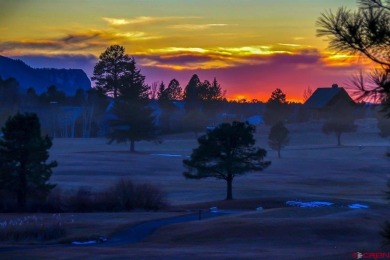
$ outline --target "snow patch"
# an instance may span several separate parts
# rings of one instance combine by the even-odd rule
[[[369,206],[362,204],[355,203],[353,204],[348,205],[349,208],[354,209],[360,209],[365,208],[363,209],[369,208]]]
[[[182,155],[174,154],[152,154],[150,155],[158,156],[173,157],[182,157]]]
[[[93,240],[81,242],[79,241],[75,241],[70,244],[74,245],[87,245],[101,243],[105,242],[109,239],[105,238],[107,237],[101,236],[96,240]]]
[[[77,241],[72,242],[73,245],[84,245],[95,244],[98,242],[95,240],[92,240],[90,241],[81,242]]]
[[[330,202],[320,201],[304,202],[298,201],[286,201],[286,204],[289,206],[293,206],[305,208],[312,208],[319,207],[330,206],[334,204],[335,203]]]
[[[214,213],[218,212],[218,207],[211,207],[209,210],[209,211]]]

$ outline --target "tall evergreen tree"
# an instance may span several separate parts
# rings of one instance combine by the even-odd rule
[[[268,100],[266,104],[266,108],[264,116],[264,120],[267,125],[273,125],[278,122],[286,120],[288,116],[288,104],[286,100],[286,96],[281,89],[277,88],[276,90],[271,93],[271,97]]]
[[[165,91],[166,89],[164,82],[162,81],[159,86],[157,95],[157,99],[161,102],[163,102],[168,100],[167,92]]]
[[[204,80],[204,81],[199,83],[198,90],[198,97],[202,102],[203,104],[206,101],[212,100],[212,96],[210,94],[211,84],[208,80]]]
[[[19,82],[14,78],[10,78],[3,80],[0,75],[0,103],[3,107],[6,106],[13,106],[17,105],[20,96],[18,90],[19,92]]]
[[[171,121],[172,115],[171,115],[175,108],[174,101],[181,100],[182,98],[182,90],[179,83],[176,79],[172,79],[167,87],[166,88],[162,81],[160,85],[158,95],[158,102],[161,108],[160,125],[163,131],[170,131],[171,129]]]
[[[173,101],[174,100],[182,100],[183,98],[183,92],[181,87],[179,81],[175,80],[177,79],[172,79],[169,83],[167,89],[166,88],[167,95],[169,100]]]
[[[216,100],[221,101],[223,100],[225,95],[225,91],[222,91],[221,85],[219,83],[216,78],[215,76],[214,79],[211,85],[210,91],[211,95],[211,100]]]
[[[100,91],[107,95],[113,96],[116,99],[119,95],[119,90],[123,87],[125,83],[128,79],[129,70],[131,70],[134,59],[125,53],[125,47],[118,45],[112,45],[105,50],[99,57],[99,62],[95,65],[92,80],[95,81],[95,87]]]
[[[236,176],[242,175],[251,171],[261,171],[270,165],[270,161],[263,161],[266,154],[266,150],[255,146],[255,141],[253,134],[255,130],[254,126],[247,123],[239,122],[233,122],[232,124],[226,123],[221,124],[213,130],[202,136],[198,139],[199,147],[193,150],[190,158],[183,161],[184,165],[187,167],[188,171],[184,172],[184,176],[187,178],[197,179],[210,177],[225,180],[227,184],[227,191],[226,200],[233,200],[232,186],[233,180]]]
[[[110,120],[110,127],[111,129],[108,135],[109,143],[114,141],[119,142],[130,142],[130,151],[135,152],[135,142],[138,141],[145,140],[149,141],[156,138],[155,116],[153,114],[153,110],[149,105],[149,100],[148,96],[149,92],[149,87],[144,83],[145,77],[137,67],[134,58],[131,58],[124,68],[125,72],[119,72],[122,76],[121,84],[116,91],[117,97],[114,101],[114,105],[112,111],[114,118]]]
[[[195,133],[199,131],[200,129],[204,129],[208,123],[214,123],[215,119],[215,114],[217,113],[218,107],[223,99],[224,94],[221,89],[220,85],[215,77],[212,84],[207,80],[201,82],[198,76],[194,74],[185,89],[184,94],[185,107],[186,111],[186,116],[184,120],[185,124],[189,129],[187,130],[195,130]]]
[[[194,74],[191,78],[184,90],[184,96],[185,106],[187,113],[191,111],[191,110],[200,109],[200,108],[199,87],[201,83],[201,82],[197,74]]]
[[[222,101],[224,96],[224,94],[222,91],[221,87],[216,78],[215,77],[212,83],[211,83],[207,80],[200,84],[199,89],[199,96],[201,100],[205,102],[209,102]]]
[[[211,84],[207,81],[203,81],[205,82],[201,85],[201,93],[204,93],[201,97],[203,102],[203,106],[205,111],[209,117],[212,121],[215,121],[215,117],[217,113],[221,110],[224,99],[225,92],[223,92],[221,87],[216,78],[215,77],[213,81]]]
[[[52,145],[51,139],[47,135],[42,138],[39,120],[35,114],[21,114],[17,113],[14,117],[10,117],[2,129],[3,136],[0,140],[0,189],[8,190],[15,193],[17,198],[17,202],[20,209],[24,208],[26,204],[27,196],[40,195],[46,195],[55,185],[48,183],[52,173],[52,168],[57,166],[57,163],[54,161],[46,163],[49,157],[48,149],[50,149]]]

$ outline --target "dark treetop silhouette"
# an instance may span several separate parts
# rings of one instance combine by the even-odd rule
[[[227,191],[226,200],[233,200],[232,187],[233,178],[251,171],[262,171],[270,165],[271,161],[263,161],[266,154],[266,150],[255,146],[255,140],[253,134],[256,128],[248,123],[238,122],[232,123],[224,123],[220,125],[213,130],[202,136],[198,139],[199,147],[193,150],[190,158],[183,161],[188,171],[183,173],[186,178],[198,179],[202,178],[213,177],[227,181]]]
[[[16,193],[17,197],[17,202],[20,209],[24,208],[26,204],[27,196],[31,197],[35,195],[44,196],[56,185],[48,183],[52,172],[52,168],[57,166],[57,162],[53,161],[49,163],[45,163],[49,157],[48,149],[52,146],[51,140],[47,135],[42,138],[39,120],[35,114],[21,114],[17,113],[14,117],[10,117],[2,129],[3,136],[0,140],[0,189],[4,189]]]
[[[267,125],[273,125],[278,122],[286,120],[288,116],[288,108],[289,110],[288,104],[286,100],[286,96],[281,89],[278,88],[272,92],[271,95],[266,104],[266,110],[264,114],[264,120]]]
[[[118,45],[112,45],[105,50],[99,57],[99,62],[95,65],[92,80],[95,81],[95,88],[99,90],[105,94],[112,95],[116,99],[119,95],[119,90],[125,85],[129,78],[129,72],[131,75],[132,64],[135,60],[125,53],[125,47]]]
[[[351,11],[341,6],[336,12],[329,12],[323,13],[317,21],[318,26],[317,35],[327,37],[329,41],[329,48],[338,52],[363,55],[374,62],[380,65],[380,69],[375,69],[367,79],[361,74],[353,79],[353,85],[362,98],[372,97],[376,99],[384,100],[388,100],[390,95],[390,55],[390,1],[372,0],[360,0],[357,11]],[[390,102],[385,106],[390,109]],[[386,114],[390,115],[389,110]]]
[[[156,138],[155,116],[153,114],[153,110],[149,105],[149,93],[150,87],[144,83],[145,78],[137,68],[136,63],[134,58],[130,58],[125,52],[124,46],[114,45],[109,47],[101,54],[99,63],[95,66],[93,79],[96,80],[97,89],[103,92],[107,95],[113,95],[113,100],[112,117],[109,121],[110,125],[110,131],[108,134],[109,143],[114,141],[119,142],[130,142],[130,151],[135,152],[135,142],[143,140],[151,141]]]

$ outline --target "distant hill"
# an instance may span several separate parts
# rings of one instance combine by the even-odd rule
[[[32,68],[20,60],[16,60],[6,57],[0,55],[0,75],[3,80],[12,77],[16,79],[19,83],[19,88],[21,93],[24,93],[29,87],[33,87],[38,95],[45,92],[50,85],[55,85],[57,89],[63,91],[68,95],[74,95],[77,89],[81,88],[88,91],[91,87],[91,83],[88,77],[84,71],[80,69],[64,69],[42,68],[43,69]]]

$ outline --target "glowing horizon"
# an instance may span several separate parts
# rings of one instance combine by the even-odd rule
[[[97,58],[109,45],[116,44],[124,46],[128,54],[134,56],[148,83],[159,81],[167,82],[176,77],[184,88],[192,74],[198,74],[202,80],[211,80],[216,77],[227,94],[227,99],[237,99],[240,95],[248,100],[256,99],[266,101],[274,89],[281,88],[286,94],[288,100],[302,100],[303,91],[309,86],[314,89],[337,83],[341,86],[345,85],[353,74],[364,68],[365,64],[354,57],[329,52],[325,39],[316,37],[315,21],[324,11],[342,6],[355,9],[356,1],[344,0],[314,1],[306,0],[286,1],[265,1],[247,0],[222,2],[221,0],[191,1],[168,0],[164,1],[128,1],[116,0],[108,2],[103,0],[65,1],[34,0],[21,3],[8,1],[0,2],[0,55],[21,59],[32,67],[83,68],[90,77]]]

